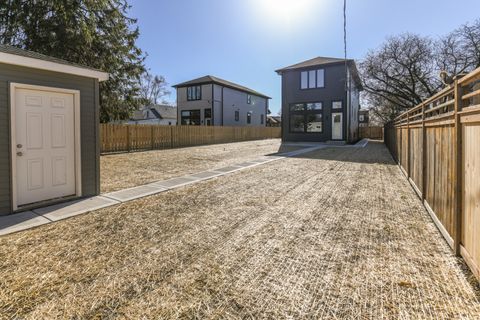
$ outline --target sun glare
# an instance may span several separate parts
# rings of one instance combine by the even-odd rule
[[[312,7],[314,0],[257,0],[256,3],[258,3],[266,14],[268,16],[272,19],[278,20],[281,22],[289,22],[303,15],[307,14]]]

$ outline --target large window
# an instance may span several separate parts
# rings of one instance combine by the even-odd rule
[[[251,112],[247,112],[247,124],[251,124],[252,113]]]
[[[185,111],[181,111],[181,125],[200,125],[201,121],[200,118],[200,110],[183,110]]]
[[[301,74],[300,85],[301,89],[305,89],[322,88],[324,87],[324,69],[317,69],[319,70],[302,71]]]
[[[187,87],[187,99],[188,101],[197,100],[201,100],[201,86],[190,86],[192,87]]]
[[[321,102],[317,102],[313,103],[309,103],[295,104],[290,105],[289,111],[290,127],[290,132],[295,133],[319,133],[323,132],[323,106]]]

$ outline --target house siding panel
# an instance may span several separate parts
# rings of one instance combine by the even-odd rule
[[[223,123],[224,126],[265,126],[266,113],[265,115],[267,99],[257,96],[251,95],[251,104],[246,103],[248,94],[244,92],[224,87],[224,103],[223,114],[224,112]],[[248,111],[252,113],[251,123],[247,125],[247,115]],[[239,121],[235,121],[235,111],[239,111]],[[263,113],[264,117],[264,123],[261,125],[260,117]]]
[[[0,185],[0,215],[11,214],[11,177],[10,170],[11,165],[10,144],[10,113],[9,98],[10,92],[9,83],[11,82],[76,90],[80,90],[81,147],[82,161],[82,192],[84,197],[99,194],[99,177],[98,120],[99,106],[97,93],[98,89],[98,81],[93,79],[54,72],[4,64],[0,64]]]

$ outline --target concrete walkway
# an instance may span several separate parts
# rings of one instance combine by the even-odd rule
[[[0,217],[0,236],[29,229],[89,212],[111,206],[167,191],[173,189],[229,174],[267,163],[329,147],[339,147],[348,148],[365,147],[369,141],[365,139],[354,145],[345,145],[333,146],[329,144],[321,143],[294,143],[288,144],[294,146],[302,146],[302,149],[273,156],[267,156],[251,161],[239,163],[233,165],[169,179],[108,193],[93,197],[76,200],[18,213],[3,217]]]

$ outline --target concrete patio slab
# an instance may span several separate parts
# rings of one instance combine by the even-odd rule
[[[189,177],[193,177],[203,179],[207,179],[222,175],[221,174],[221,173],[210,171],[205,171],[203,172],[202,172],[190,175]]]
[[[124,202],[140,198],[158,193],[159,193],[167,189],[159,186],[149,185],[143,185],[145,186],[140,186],[126,189],[118,191],[105,194],[103,196],[122,202]]]
[[[235,166],[229,166],[225,167],[216,169],[213,170],[215,171],[225,173],[235,171],[240,169],[243,167]]]
[[[162,181],[156,182],[149,185],[158,186],[168,189],[174,188],[193,183],[197,180],[193,177],[183,176],[185,177],[180,177]]]
[[[44,217],[38,215],[31,211],[22,212],[6,216],[0,217],[0,235],[3,235],[32,228],[38,226],[52,222]]]
[[[120,202],[112,199],[100,196],[95,196],[97,197],[93,197],[69,202],[50,206],[44,208],[34,209],[33,212],[46,218],[53,221],[57,221],[91,211],[121,203]]]

